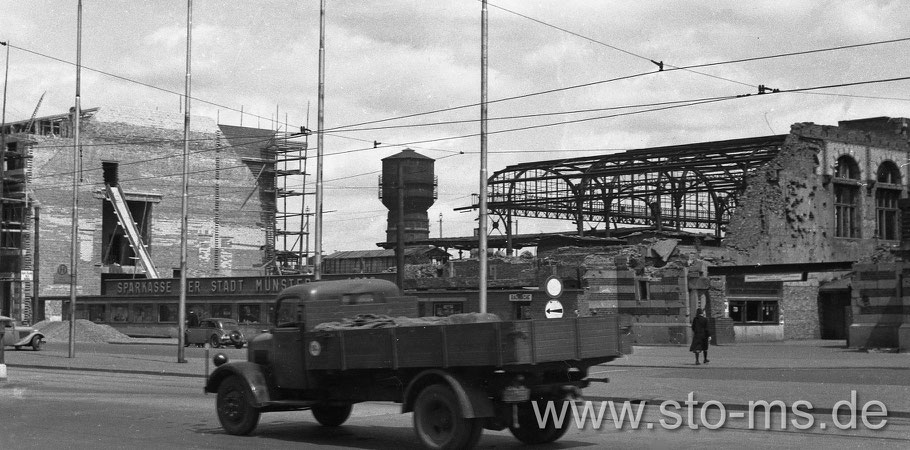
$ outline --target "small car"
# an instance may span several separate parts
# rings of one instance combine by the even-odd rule
[[[21,326],[17,326],[16,321],[12,318],[4,316],[0,316],[0,327],[4,332],[2,339],[2,346],[13,346],[17,350],[24,346],[31,346],[34,351],[39,351],[44,343],[45,336],[33,327]]]
[[[232,345],[239,349],[243,347],[246,341],[242,333],[236,320],[227,318],[209,318],[200,320],[197,326],[190,325],[186,328],[185,339],[185,347],[194,344],[198,347],[208,343],[214,348],[218,348],[224,345]]]

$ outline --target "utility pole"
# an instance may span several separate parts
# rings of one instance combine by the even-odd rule
[[[3,223],[5,200],[6,161],[6,144],[5,119],[9,61],[9,45],[5,42],[0,42],[6,48],[5,71],[2,106],[2,119],[0,119],[0,247],[4,247],[4,223]],[[0,348],[0,365],[4,364],[3,355],[3,350]],[[3,314],[2,305],[0,305],[0,314]],[[4,373],[2,378],[5,378],[5,365],[3,368]],[[10,317],[12,315],[10,310]]]
[[[404,218],[405,214],[404,207],[405,203],[404,198],[405,194],[404,167],[403,163],[399,162],[397,169],[397,181],[396,185],[397,197],[397,203],[396,238],[396,279],[399,289],[404,290],[405,246],[405,222]]]
[[[81,81],[81,44],[82,22],[82,0],[78,0],[77,9],[77,52],[75,106],[73,114],[74,133],[73,174],[72,187],[73,191],[71,221],[71,249],[70,270],[71,274],[70,285],[70,308],[69,315],[70,319],[69,336],[69,358],[75,357],[75,335],[77,287],[78,213],[78,205],[79,183],[81,177],[79,156],[81,145],[80,141],[81,115],[80,91]]]
[[[178,352],[177,363],[186,363],[184,347],[185,334],[187,278],[187,243],[188,221],[188,174],[189,136],[191,123],[190,114],[191,103],[190,99],[191,91],[191,48],[192,26],[192,0],[187,1],[187,41],[186,60],[184,124],[184,141],[182,175],[181,237],[180,250],[180,289],[178,309],[178,339],[177,346]]]
[[[314,280],[321,280],[322,264],[323,207],[323,166],[324,144],[324,106],[325,48],[325,0],[320,0],[320,28],[318,72],[318,97],[317,130],[317,153],[315,215],[315,230],[314,243],[315,249],[314,260]]]
[[[488,53],[488,15],[487,0],[482,0],[482,9],[481,70],[481,117],[480,148],[481,160],[480,164],[479,223],[479,243],[478,248],[479,270],[479,313],[487,313],[487,279],[488,275],[487,246],[487,182],[488,175],[487,160],[487,75]]]

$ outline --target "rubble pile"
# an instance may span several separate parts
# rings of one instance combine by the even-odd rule
[[[109,325],[95,323],[85,319],[77,319],[75,325],[75,338],[76,342],[90,343],[106,343],[112,341],[119,341],[132,339]],[[45,342],[69,342],[70,325],[70,321],[40,321],[33,326],[45,336]]]

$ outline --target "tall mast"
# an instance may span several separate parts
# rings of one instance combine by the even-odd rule
[[[488,17],[487,0],[482,0],[482,7],[481,69],[481,113],[480,150],[481,158],[480,165],[479,210],[479,243],[478,248],[479,270],[479,312],[487,313],[487,281],[488,273],[487,248],[488,244],[486,235],[488,215],[487,206],[487,181],[488,177],[487,158],[487,76],[488,54]]]
[[[314,279],[321,280],[322,264],[323,207],[323,166],[324,144],[324,87],[325,65],[324,61],[325,55],[325,0],[320,0],[320,23],[318,83],[317,142],[317,156],[315,206],[314,267]]]
[[[191,91],[191,47],[192,25],[192,0],[188,0],[187,7],[187,39],[186,60],[184,124],[184,141],[182,175],[181,237],[180,250],[180,288],[178,310],[178,341],[177,346],[178,350],[177,363],[186,363],[184,347],[186,311],[187,273],[187,242],[188,220],[188,164],[190,123]]]
[[[0,247],[3,247],[3,224],[5,196],[6,164],[5,165],[6,153],[6,134],[5,130],[7,87],[8,83],[9,61],[9,47],[7,42],[0,42],[0,45],[6,46],[5,71],[2,106],[2,118],[0,118]],[[5,367],[4,362],[3,350],[0,348],[0,367]],[[0,376],[6,375],[4,371]],[[2,307],[0,307],[0,312],[2,312]]]
[[[71,256],[70,261],[71,277],[70,281],[69,342],[69,358],[75,357],[75,333],[76,313],[78,245],[78,191],[81,174],[79,156],[81,145],[80,141],[81,121],[81,103],[80,99],[81,75],[81,45],[82,23],[82,0],[78,0],[77,9],[77,41],[76,74],[75,106],[73,114],[74,138],[73,165],[73,174],[72,187],[73,191],[71,221]]]

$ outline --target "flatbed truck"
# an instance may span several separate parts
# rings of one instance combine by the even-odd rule
[[[401,404],[402,413],[412,412],[416,436],[426,448],[470,448],[477,444],[483,429],[501,430],[508,428],[517,439],[530,445],[557,441],[567,430],[570,420],[557,427],[553,420],[540,427],[531,402],[538,401],[541,413],[549,400],[555,402],[558,409],[592,382],[587,373],[592,366],[615,360],[630,348],[624,339],[626,331],[616,315],[529,320],[399,326],[381,328],[323,329],[317,325],[363,315],[417,317],[417,298],[404,296],[393,282],[375,279],[312,282],[287,288],[277,296],[271,328],[248,342],[247,360],[230,362],[222,355],[216,355],[216,369],[208,376],[204,391],[216,394],[216,412],[224,431],[238,436],[254,432],[262,412],[310,410],[321,426],[341,426],[351,414],[353,404],[369,401],[387,401]]]

